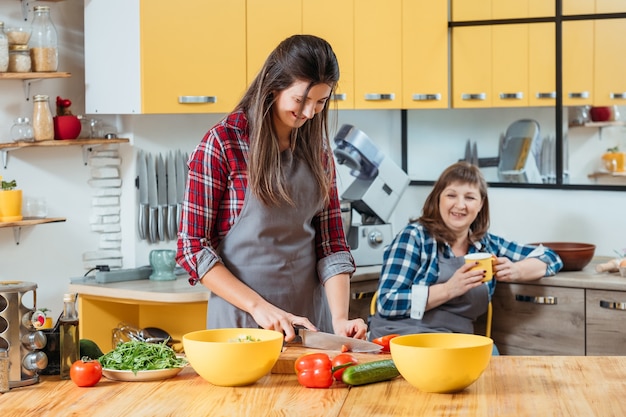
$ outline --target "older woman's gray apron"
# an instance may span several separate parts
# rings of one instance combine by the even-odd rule
[[[218,251],[226,267],[239,279],[273,305],[298,316],[305,316],[321,330],[332,331],[332,323],[327,302],[316,271],[315,230],[311,221],[322,208],[317,185],[307,165],[293,158],[289,150],[281,154],[284,174],[288,180],[290,192],[296,207],[284,204],[280,207],[267,207],[247,189],[242,209],[238,218],[219,246]],[[217,296],[212,293],[208,305],[208,328],[226,328],[231,327],[254,328],[259,326],[250,315]]]
[[[434,309],[424,312],[422,320],[409,318],[389,319],[382,318],[377,312],[370,320],[370,340],[389,334],[409,334],[435,332],[474,333],[473,323],[476,319],[487,311],[489,301],[487,285],[481,285],[472,289],[463,295],[450,300]],[[438,258],[439,276],[436,283],[442,283],[448,281],[459,267],[463,266],[464,257],[444,258],[440,253]]]

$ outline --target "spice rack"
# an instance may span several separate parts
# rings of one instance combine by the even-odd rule
[[[109,139],[105,138],[92,138],[90,139],[55,140],[38,141],[32,142],[22,142],[0,143],[0,151],[2,158],[3,167],[6,169],[8,161],[8,157],[9,151],[12,151],[32,147],[56,147],[79,146],[83,146],[83,162],[86,166],[88,153],[92,151],[95,147],[110,144],[128,143],[130,139],[124,138],[113,138]]]

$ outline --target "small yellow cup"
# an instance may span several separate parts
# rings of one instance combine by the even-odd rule
[[[465,255],[465,263],[472,263],[478,262],[478,264],[470,270],[486,270],[484,279],[483,277],[483,282],[487,282],[491,280],[493,276],[492,259],[492,255],[488,253],[474,253]]]

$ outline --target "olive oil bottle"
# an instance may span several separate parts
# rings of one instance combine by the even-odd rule
[[[64,310],[60,320],[60,324],[59,328],[60,334],[60,379],[70,379],[70,369],[73,363],[80,358],[79,337],[79,329],[78,327],[79,321],[76,309],[76,294],[64,294]]]

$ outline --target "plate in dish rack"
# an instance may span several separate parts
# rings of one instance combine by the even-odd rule
[[[102,368],[102,375],[109,379],[114,380],[130,382],[137,381],[153,381],[171,378],[179,374],[184,367],[178,367],[174,368],[171,368],[156,370],[137,371],[136,373],[130,370],[115,370]]]

